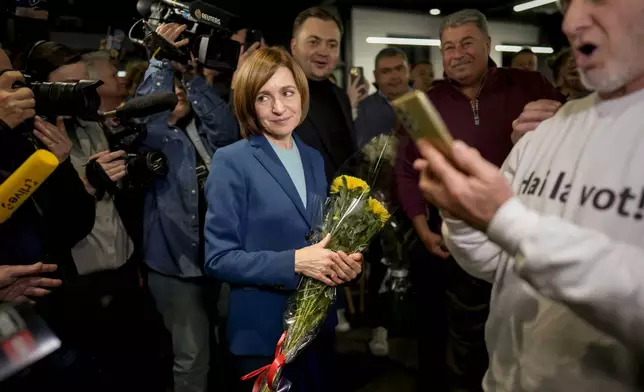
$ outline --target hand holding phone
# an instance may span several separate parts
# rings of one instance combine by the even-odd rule
[[[356,79],[360,80],[360,84],[365,84],[366,82],[364,78],[364,71],[363,67],[351,67],[350,72],[351,80],[352,84]]]
[[[414,141],[425,139],[433,145],[446,156],[450,154],[453,138],[442,118],[437,110],[428,98],[425,93],[415,90],[393,101],[392,104],[404,128]]]
[[[248,30],[246,34],[246,38],[243,46],[243,50],[246,51],[249,49],[256,43],[262,44],[263,36],[262,32],[259,30]]]

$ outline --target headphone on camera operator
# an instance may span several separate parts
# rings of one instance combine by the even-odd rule
[[[48,74],[56,69],[50,64],[33,64],[33,54],[47,41],[37,41],[22,59],[22,73],[15,71],[10,88],[17,94],[28,96],[32,106],[29,116],[16,127],[19,133],[25,136],[38,148],[40,143],[55,154],[62,161],[66,160],[71,150],[71,142],[67,136],[62,116],[78,116],[89,119],[98,118],[98,107],[100,103],[100,98],[95,90],[103,83],[99,81],[80,81],[76,83],[53,83],[47,82]],[[79,57],[69,55],[60,60],[66,65],[79,61]],[[32,137],[32,132],[36,136],[37,140]],[[52,126],[49,122],[57,124]]]
[[[106,139],[110,153],[101,152],[90,157],[85,169],[85,176],[89,190],[100,200],[106,193],[114,194],[124,190],[148,186],[156,177],[167,175],[167,163],[164,154],[144,150],[141,145],[147,133],[145,126],[136,122],[131,118],[118,118],[119,110],[108,113],[100,113],[101,99],[98,89],[104,83],[100,81],[81,80],[87,76],[86,65],[80,56],[65,46],[49,41],[40,41],[33,45],[25,58],[24,65],[25,73],[29,75],[28,82],[36,97],[36,112],[49,117],[66,117],[65,123],[68,130],[98,126]],[[75,132],[69,135],[76,136]]]

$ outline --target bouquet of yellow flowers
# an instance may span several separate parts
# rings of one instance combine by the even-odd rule
[[[393,170],[397,141],[395,136],[383,135],[375,138],[345,164],[330,186],[330,192],[323,206],[319,226],[308,240],[312,243],[317,243],[330,234],[330,238],[327,248],[333,251],[342,251],[348,254],[363,252],[367,247],[370,241],[385,225],[391,217],[393,208],[388,197],[393,178]],[[287,392],[290,388],[290,382],[281,377],[281,370],[284,365],[294,360],[297,355],[313,341],[332,306],[336,298],[336,288],[328,286],[318,280],[302,276],[298,289],[289,300],[285,314],[285,331],[278,345],[274,362],[246,377],[259,376],[252,392]]]

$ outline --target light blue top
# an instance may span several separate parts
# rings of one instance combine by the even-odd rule
[[[277,145],[271,140],[270,144],[288,173],[292,181],[296,188],[304,206],[307,206],[306,183],[303,165],[299,150],[296,143],[292,141],[292,150],[284,149]]]

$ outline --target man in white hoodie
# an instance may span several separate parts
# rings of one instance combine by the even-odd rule
[[[462,267],[471,274],[494,283],[485,336],[491,363],[482,385],[486,390],[500,392],[545,391],[624,392],[644,389],[644,167],[644,0],[563,0],[561,5],[564,16],[563,29],[570,41],[584,85],[596,92],[582,99],[569,102],[552,117],[519,140],[500,171],[463,143],[456,141],[448,159],[426,142],[418,143],[423,158],[414,164],[421,173],[420,186],[428,199],[442,210],[445,217],[443,229],[448,248]]]

